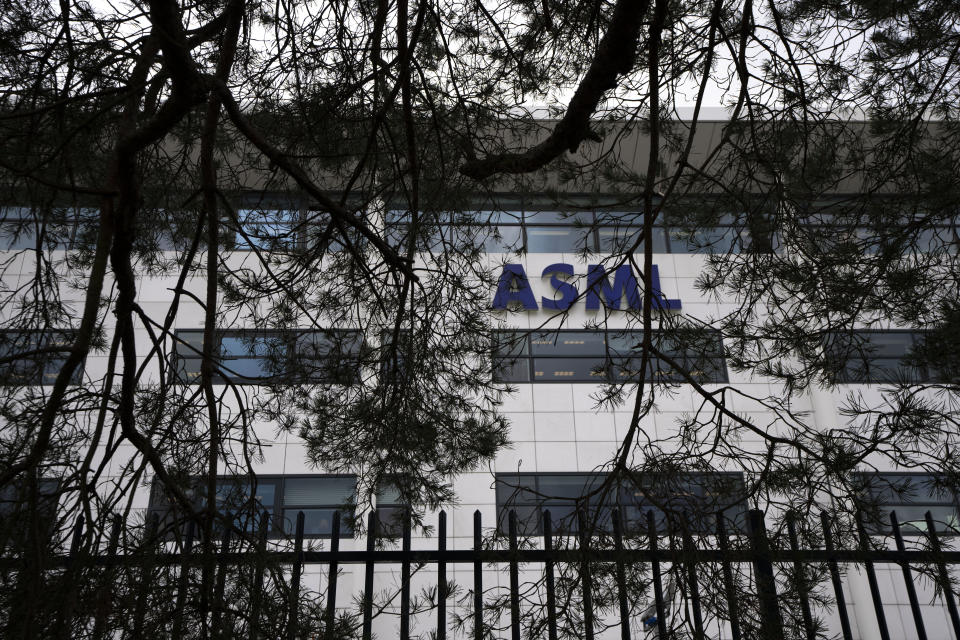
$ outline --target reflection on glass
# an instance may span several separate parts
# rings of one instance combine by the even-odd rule
[[[587,229],[568,227],[549,227],[527,226],[527,251],[531,253],[575,253],[586,247],[591,250],[595,248],[591,238],[592,234]]]

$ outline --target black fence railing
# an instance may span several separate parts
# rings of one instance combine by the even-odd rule
[[[616,513],[602,545],[590,535],[582,512],[576,534],[554,535],[550,512],[543,512],[543,536],[536,546],[518,536],[517,515],[510,511],[503,545],[485,543],[480,511],[474,513],[473,549],[448,549],[447,514],[441,511],[433,549],[412,549],[410,517],[404,519],[398,549],[377,548],[376,535],[367,536],[365,550],[341,550],[340,515],[335,512],[327,550],[304,548],[304,513],[298,514],[292,550],[267,549],[268,516],[263,517],[258,531],[246,536],[225,527],[215,546],[197,544],[192,521],[176,551],[158,537],[154,518],[137,552],[119,553],[117,524],[103,553],[83,550],[84,523],[81,517],[74,528],[70,552],[48,558],[44,570],[55,575],[60,588],[54,616],[44,621],[23,622],[22,611],[4,611],[8,637],[117,638],[167,637],[244,638],[373,638],[375,569],[381,565],[399,566],[399,603],[394,634],[403,640],[411,637],[411,617],[423,620],[424,610],[411,612],[412,571],[425,566],[436,569],[436,596],[430,608],[436,640],[447,639],[451,626],[447,605],[453,594],[447,571],[451,565],[472,565],[472,591],[460,593],[459,603],[469,614],[459,618],[460,635],[482,640],[504,633],[514,640],[531,633],[522,621],[533,605],[526,596],[521,606],[521,571],[537,570],[540,618],[539,634],[553,640],[572,631],[560,623],[559,572],[572,570],[576,576],[576,636],[592,640],[597,632],[596,573],[602,570],[604,619],[615,618],[620,638],[707,638],[706,616],[723,624],[725,638],[824,638],[825,629],[814,615],[814,605],[829,601],[844,640],[854,638],[842,584],[843,565],[855,564],[865,572],[881,640],[892,638],[874,566],[881,564],[899,565],[917,638],[929,637],[914,583],[918,569],[936,582],[939,603],[946,607],[954,638],[960,638],[960,624],[949,566],[960,564],[960,551],[944,550],[928,511],[922,549],[907,550],[895,512],[889,513],[895,549],[873,549],[861,525],[858,548],[836,548],[829,516],[824,512],[818,525],[824,548],[800,548],[795,520],[787,517],[783,548],[773,547],[760,510],[748,511],[746,534],[728,534],[720,517],[715,535],[695,541],[688,531],[671,537],[658,530],[653,513],[648,511],[646,535],[625,540]],[[363,565],[363,591],[356,603],[355,627],[338,625],[338,584],[342,565]],[[312,564],[327,565],[325,594],[318,594],[310,624],[304,624],[303,567]],[[490,623],[491,604],[485,601],[484,568],[492,566],[509,574],[508,594],[498,602],[500,627]],[[0,572],[11,593],[30,590],[21,557],[0,558]],[[639,614],[628,573],[641,566],[653,593],[652,604]],[[678,635],[669,625],[671,603],[677,590],[682,594],[687,635]],[[149,623],[151,602],[173,602],[172,610],[158,623]],[[279,566],[283,589],[269,593],[264,584],[266,574]],[[821,586],[811,575],[811,567],[828,577],[832,593],[813,592]],[[703,605],[705,569],[714,577],[710,607]],[[208,566],[207,596],[198,596],[197,574]],[[377,532],[376,512],[369,514],[368,531]],[[782,592],[785,574],[790,574],[791,593]],[[115,596],[122,579],[124,597]]]

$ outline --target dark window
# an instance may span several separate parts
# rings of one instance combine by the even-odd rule
[[[263,331],[229,330],[218,332],[215,353],[219,361],[214,381],[220,385],[226,381],[243,384],[286,383],[318,383],[351,384],[358,374],[362,338],[356,331]],[[203,330],[178,330],[175,334],[177,339],[176,352],[178,379],[186,383],[199,383],[203,340]]]
[[[298,245],[298,236],[303,226],[300,211],[296,209],[238,209],[236,223],[232,219],[226,226],[232,228],[231,235],[227,242],[227,247],[234,250],[289,251]]]
[[[231,514],[236,525],[246,531],[257,531],[263,515],[268,514],[270,518],[269,533],[271,537],[295,534],[297,516],[300,511],[304,512],[304,536],[309,537],[327,537],[331,534],[333,513],[341,511],[341,534],[352,534],[352,517],[354,509],[356,482],[354,476],[265,476],[253,478],[244,476],[217,478],[218,513]],[[167,534],[183,532],[183,513],[155,479],[151,493],[150,512],[158,515]],[[198,510],[203,504],[203,479],[194,479],[185,491]]]
[[[396,537],[402,535],[403,519],[409,508],[408,504],[404,501],[398,489],[390,483],[376,491],[376,505],[378,521],[378,534],[387,537]]]
[[[886,331],[867,330],[846,334],[834,334],[829,340],[826,348],[839,383],[893,383],[897,382],[916,383],[937,381],[939,377],[936,372],[911,356],[916,348],[921,345],[924,338],[924,332],[894,330]]]
[[[865,526],[870,533],[880,535],[892,533],[890,512],[895,511],[903,533],[907,535],[915,535],[928,531],[924,513],[930,511],[938,533],[952,535],[960,534],[960,522],[957,497],[952,488],[948,486],[937,476],[919,473],[865,473],[858,476]]]
[[[97,209],[85,208],[55,207],[44,209],[33,209],[26,207],[0,207],[0,250],[19,250],[36,249],[40,237],[40,248],[45,250],[64,249],[77,246],[78,242],[89,241],[90,232],[96,228],[98,213]]]
[[[504,382],[586,382],[609,383],[634,380],[639,376],[642,360],[639,356],[642,340],[642,332],[621,330],[571,331],[564,330],[526,334],[522,332],[500,332],[494,351],[497,379]],[[675,335],[658,334],[653,345],[671,361],[686,370],[699,382],[727,382],[727,374],[719,332],[687,331]],[[686,379],[665,359],[653,357],[649,362],[648,380],[681,382]]]
[[[611,531],[611,514],[617,510],[626,531],[640,533],[647,529],[647,511],[653,511],[658,531],[679,530],[686,525],[695,533],[712,533],[716,531],[716,515],[723,511],[730,530],[743,530],[746,508],[742,478],[736,473],[688,474],[660,478],[644,477],[643,486],[624,480],[613,486],[604,486],[605,475],[590,473],[523,473],[519,474],[496,474],[498,525],[501,532],[508,532],[508,512],[513,509],[517,515],[519,533],[526,535],[539,535],[543,533],[543,511],[549,510],[554,532],[573,533],[579,530],[578,510],[582,512],[585,521],[598,531]]]
[[[13,386],[50,385],[54,383],[67,358],[75,340],[75,333],[67,330],[48,330],[44,331],[0,331],[0,385]],[[75,371],[72,381],[75,385],[82,375],[82,366]]]
[[[0,548],[10,545],[15,547],[32,541],[31,514],[29,510],[30,501],[27,486],[21,481],[14,481],[0,489]],[[52,539],[56,523],[60,484],[58,480],[45,478],[38,481],[37,490],[37,524],[42,540],[47,543]]]

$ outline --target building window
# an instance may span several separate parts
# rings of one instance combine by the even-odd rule
[[[63,250],[89,242],[91,234],[97,228],[99,213],[97,209],[89,208],[55,207],[40,209],[25,207],[0,207],[0,251],[9,250],[13,251],[35,249],[39,248],[43,250]]]
[[[930,474],[916,473],[864,473],[857,476],[859,494],[863,502],[860,506],[863,512],[865,528],[871,533],[879,535],[891,534],[890,512],[895,510],[903,535],[918,535],[928,530],[924,514],[930,510],[937,533],[951,535],[960,534],[960,518],[958,514],[958,496],[942,479]]]
[[[578,531],[578,509],[597,531],[611,531],[611,514],[616,510],[627,533],[642,533],[647,530],[647,512],[652,510],[659,531],[680,531],[688,525],[692,533],[716,533],[716,515],[723,511],[729,530],[742,530],[745,524],[746,505],[742,476],[737,473],[692,473],[660,478],[645,475],[641,485],[624,479],[613,486],[604,487],[605,475],[590,473],[520,473],[522,474],[496,474],[496,495],[498,511],[498,525],[501,532],[507,532],[509,511],[514,510],[517,515],[519,532],[523,535],[543,535],[543,512],[549,509],[554,531],[558,533],[574,533]]]
[[[10,546],[16,547],[32,541],[32,515],[29,511],[29,501],[28,489],[21,480],[16,480],[0,489],[0,549]],[[37,487],[37,523],[40,536],[44,542],[52,541],[55,530],[60,491],[60,483],[57,479],[40,478]]]
[[[0,331],[0,386],[15,386],[53,385],[67,358],[75,340],[75,332],[68,330],[36,330],[32,331]],[[82,365],[74,371],[72,383],[78,383],[82,374]]]
[[[388,483],[376,491],[376,504],[378,523],[378,535],[389,537],[397,537],[401,535],[403,530],[403,520],[410,506],[403,500],[399,490],[393,485]]]
[[[269,536],[273,538],[295,535],[297,514],[304,511],[304,537],[327,537],[331,536],[333,513],[341,511],[341,535],[353,535],[352,520],[355,502],[356,480],[354,476],[323,475],[319,476],[234,476],[217,479],[217,509],[220,514],[232,513],[236,526],[248,532],[258,531],[263,514],[270,517]],[[167,534],[182,531],[183,514],[156,479],[152,487],[149,511],[158,515]],[[203,506],[204,480],[194,478],[186,490],[187,496],[194,500],[196,510]]]
[[[227,247],[232,250],[243,251],[255,250],[276,252],[289,251],[297,247],[303,224],[301,213],[298,209],[238,209],[236,222],[231,220],[227,226],[232,229],[226,243]]]
[[[917,383],[942,381],[938,372],[911,357],[912,353],[924,340],[924,332],[904,330],[864,330],[846,334],[835,334],[829,338],[826,350],[832,362],[838,383]]]
[[[417,250],[436,252],[446,244],[462,247],[472,244],[480,246],[488,253],[556,253],[575,254],[583,252],[619,253],[627,251],[642,237],[644,216],[642,212],[599,207],[585,203],[580,207],[559,208],[534,202],[502,210],[479,210],[453,214],[442,212],[420,212],[419,223],[421,227]],[[769,224],[748,226],[731,215],[716,215],[716,222],[691,227],[675,212],[664,212],[657,220],[652,230],[653,253],[738,253],[746,250],[771,252]],[[388,210],[386,216],[387,240],[395,246],[406,246],[410,216],[405,210]],[[634,251],[642,251],[644,245],[640,242]],[[701,206],[697,203],[681,205],[685,207]]]
[[[542,332],[500,332],[494,352],[497,380],[504,382],[586,382],[605,383],[628,382],[639,378],[642,361],[639,355],[643,334],[638,331],[615,330],[573,331],[563,330]],[[697,331],[669,336],[658,334],[655,338],[655,347],[700,383],[716,383],[728,381],[720,334],[716,332]],[[647,379],[657,382],[685,382],[686,378],[666,360],[654,357],[649,362]]]
[[[322,331],[274,331],[225,330],[216,332],[217,346],[214,351],[218,366],[213,379],[216,384],[230,383],[247,384],[290,383],[351,384],[358,377],[362,339],[359,332],[338,330]],[[186,383],[199,383],[203,344],[203,330],[177,330],[176,335],[176,370],[179,381]]]

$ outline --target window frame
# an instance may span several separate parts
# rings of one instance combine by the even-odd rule
[[[911,370],[917,373],[915,378],[908,376],[901,378],[894,376],[870,376],[871,360],[892,360],[886,356],[870,357],[865,352],[863,358],[858,352],[857,347],[852,347],[852,352],[834,373],[834,383],[839,385],[860,384],[896,384],[902,382],[909,384],[929,384],[943,382],[929,365],[923,364],[916,366],[904,363],[905,359],[909,357],[909,351],[901,356],[897,369],[898,373]],[[911,349],[915,348],[920,338],[929,332],[917,329],[898,329],[855,329],[851,332],[859,337],[865,334],[882,335],[911,335]],[[857,377],[849,375],[850,367],[860,362],[864,366]],[[826,350],[828,358],[836,358],[830,352],[831,346],[827,343]],[[861,343],[861,349],[869,345],[869,340]]]
[[[73,341],[61,351],[30,357],[34,361],[38,358],[44,358],[39,380],[32,379],[28,382],[14,382],[8,379],[8,374],[3,369],[12,366],[14,362],[6,363],[0,366],[0,387],[43,387],[53,385],[60,370],[69,355]],[[12,334],[27,335],[45,334],[49,338],[57,334],[63,337],[72,337],[74,341],[78,332],[71,328],[50,328],[46,329],[0,329],[0,336],[5,337]],[[74,385],[79,384],[85,370],[86,358],[84,358],[73,373],[70,383]],[[38,339],[33,345],[20,353],[49,348],[48,346],[42,346]],[[5,346],[0,338],[0,356],[9,357],[2,353]],[[46,380],[47,376],[51,376],[50,381]],[[51,367],[54,371],[48,371]]]
[[[357,329],[276,329],[264,330],[240,328],[236,329],[216,329],[216,338],[218,345],[217,363],[213,383],[219,385],[232,384],[245,386],[315,384],[345,384],[341,381],[324,378],[318,375],[296,376],[295,372],[281,371],[266,377],[255,378],[232,373],[227,362],[264,359],[268,356],[249,352],[243,355],[222,355],[223,339],[267,338],[280,337],[286,353],[282,356],[289,362],[296,362],[299,358],[295,349],[303,336],[339,334],[343,337],[354,334],[357,338],[354,383],[359,375],[361,353],[364,347],[362,332]],[[182,328],[174,330],[173,364],[171,368],[174,384],[200,384],[200,371],[187,370],[183,365],[190,361],[202,361],[202,352],[185,339],[186,335],[200,336],[202,345],[203,329]]]
[[[265,474],[255,476],[257,486],[264,482],[274,483],[274,499],[269,511],[270,515],[267,536],[269,540],[291,539],[295,532],[295,520],[289,521],[290,531],[286,530],[287,518],[283,515],[287,511],[292,511],[295,518],[297,512],[311,510],[341,511],[340,538],[353,537],[355,533],[352,523],[356,510],[357,475],[351,474]],[[304,503],[287,505],[284,498],[286,480],[319,479],[352,479],[351,501],[346,504],[320,503],[308,505]],[[171,512],[171,502],[158,504],[157,500],[162,494],[158,480],[154,477],[151,483],[149,504],[147,508],[147,518],[157,514],[162,527],[165,520],[171,528],[167,536],[168,540],[174,538],[178,529],[172,526],[177,520],[170,522],[168,516]],[[252,477],[241,475],[217,475],[218,494],[222,481],[238,482]],[[305,527],[304,539],[327,539],[332,537],[332,531],[315,533],[308,532]],[[263,511],[259,511],[246,529],[258,532]],[[199,488],[206,480],[201,477],[192,477],[190,483]],[[194,499],[194,503],[197,509],[203,507],[201,497],[202,493],[198,492]],[[234,514],[235,522],[238,514]]]
[[[583,472],[579,471],[561,472],[554,471],[546,472],[527,471],[523,472],[499,472],[494,474],[495,499],[498,533],[507,534],[508,516],[510,509],[518,510],[518,531],[524,536],[543,536],[543,512],[550,509],[554,535],[578,535],[577,521],[563,522],[570,514],[557,519],[553,507],[559,506],[567,510],[576,503],[577,498],[538,497],[534,500],[511,504],[511,499],[524,491],[513,487],[502,479],[533,478],[538,481],[542,478],[573,477],[581,476],[597,480],[598,485],[607,474],[596,472]],[[637,508],[644,514],[648,509],[629,504],[622,497],[629,488],[622,483],[610,489],[615,501],[596,505],[589,505],[590,512],[600,511],[617,512],[624,532],[646,533],[647,527],[645,519],[638,524],[637,520],[627,517],[628,509]],[[746,495],[742,500],[725,508],[724,512],[739,507],[732,517],[727,519],[728,531],[734,532],[744,530],[748,506]],[[690,472],[682,475],[694,478],[707,475],[726,478],[739,483],[740,487],[744,488],[744,473],[732,471]],[[608,516],[601,515],[599,530],[593,530],[592,535],[612,532],[612,522]],[[525,525],[520,513],[521,509],[530,511],[536,520],[532,526]],[[658,522],[657,530],[661,533],[675,533],[680,530],[662,526],[662,522]],[[708,535],[716,534],[716,530],[702,530],[695,526],[690,533]],[[506,501],[502,500],[502,488],[510,491]],[[661,509],[652,504],[648,507],[658,513],[663,513]],[[709,521],[715,526],[715,513],[710,513]],[[541,493],[537,485],[536,492]]]
[[[865,514],[864,527],[868,534],[874,536],[893,536],[892,526],[889,521],[889,515],[891,511],[895,512],[902,507],[918,508],[933,511],[930,507],[952,507],[955,525],[951,526],[934,519],[934,524],[945,524],[944,528],[937,527],[936,535],[943,537],[960,536],[960,493],[944,488],[944,492],[952,494],[952,498],[937,501],[931,500],[912,501],[908,502],[901,498],[898,502],[880,502],[872,495],[865,497],[862,492],[869,489],[867,478],[895,477],[904,478],[935,478],[936,474],[917,471],[860,471],[855,474],[862,484],[860,488],[861,494],[857,499],[862,501],[858,508],[865,503],[868,507],[877,511],[876,515],[880,516],[882,520],[871,519],[869,513]],[[903,512],[897,515],[902,536],[927,536],[926,526],[922,529],[913,524],[920,520],[903,520],[900,516]],[[880,487],[880,491],[892,490],[887,487]]]
[[[638,356],[616,355],[609,346],[611,337],[619,339],[626,333],[640,335],[637,330],[617,329],[606,328],[601,330],[562,329],[558,330],[503,330],[498,332],[498,336],[511,335],[515,337],[523,335],[523,343],[517,342],[520,353],[504,355],[498,354],[499,344],[494,345],[492,351],[493,365],[495,372],[499,366],[498,360],[512,360],[508,368],[513,371],[518,365],[526,364],[527,376],[525,380],[507,379],[496,379],[495,383],[510,384],[551,384],[555,383],[576,384],[612,384],[629,383],[634,376],[613,379],[597,376],[592,379],[582,379],[572,375],[570,379],[546,378],[537,379],[535,365],[536,359],[549,360],[570,360],[599,362],[599,358],[605,358],[607,368],[616,362],[615,358],[625,364]],[[538,334],[561,336],[580,333],[603,333],[607,353],[602,355],[596,354],[586,354],[554,355],[535,353],[533,339]],[[729,372],[723,350],[723,340],[720,331],[710,330],[715,336],[720,350],[719,355],[704,356],[712,360],[718,358],[716,375],[706,376],[697,382],[704,384],[725,384],[729,382]],[[663,369],[659,369],[654,373],[659,378],[654,382],[687,384],[685,380],[672,379],[663,374]],[[655,367],[659,358],[653,357],[650,362]]]

